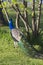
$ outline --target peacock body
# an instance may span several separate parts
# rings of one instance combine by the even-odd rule
[[[19,30],[14,27],[16,26],[13,26],[13,23],[11,18],[8,23],[9,23],[9,27],[11,32],[11,35],[14,41],[14,46],[16,46],[17,48],[18,44],[16,43],[20,42],[22,37],[23,37],[23,33]]]

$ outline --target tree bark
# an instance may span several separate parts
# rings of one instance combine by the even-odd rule
[[[25,26],[27,32],[28,30],[27,24],[24,18],[20,12],[19,8],[16,5],[12,5],[12,7],[16,12],[18,11],[20,19],[22,20]],[[30,27],[30,26],[29,27]],[[31,29],[31,28],[30,28]]]
[[[28,13],[26,9],[27,7],[27,2],[24,0],[23,0],[23,4],[25,8],[24,9],[24,18],[27,24],[27,27],[29,23],[28,22]],[[28,33],[29,31],[29,26],[28,28]]]
[[[29,31],[29,27],[28,24],[29,26],[28,17],[27,6],[27,1],[23,0],[24,10],[24,14],[23,12],[24,15],[23,16],[27,24],[28,31],[27,32],[27,36],[29,40],[30,37]]]
[[[19,13],[17,11],[16,16],[16,28],[19,28]]]
[[[42,0],[39,1],[38,12],[37,23],[37,33],[39,33],[39,29],[40,23],[41,11]]]
[[[33,0],[33,4],[32,11],[32,32],[34,37],[36,37],[36,24],[35,13],[35,0]]]

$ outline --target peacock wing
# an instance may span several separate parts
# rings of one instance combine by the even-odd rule
[[[18,41],[22,40],[21,39],[20,33],[19,30],[15,29],[12,29],[11,33],[12,33],[13,38],[14,38]]]

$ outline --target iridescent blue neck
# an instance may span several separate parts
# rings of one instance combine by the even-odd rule
[[[15,27],[13,25],[12,19],[10,19],[9,22],[9,26],[10,30],[14,29]]]

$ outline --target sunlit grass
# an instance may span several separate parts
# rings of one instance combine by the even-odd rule
[[[35,59],[34,56],[32,59],[31,57],[26,55],[18,46],[18,48],[14,48],[13,43],[13,41],[11,37],[9,28],[7,27],[1,27],[0,30],[0,65],[43,65],[43,60],[39,59]]]

